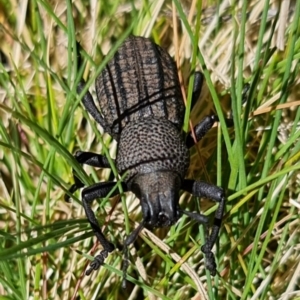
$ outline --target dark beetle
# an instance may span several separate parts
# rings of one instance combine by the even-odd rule
[[[204,225],[208,225],[208,217],[197,213],[181,210],[179,206],[179,190],[185,190],[198,197],[208,198],[220,203],[215,214],[215,220],[210,232],[206,226],[206,242],[201,248],[206,258],[206,266],[212,275],[216,275],[216,265],[212,249],[218,235],[224,210],[225,200],[222,188],[200,181],[184,179],[189,165],[189,148],[194,145],[192,135],[188,135],[185,142],[181,130],[185,110],[175,63],[167,52],[146,38],[130,36],[123,43],[100,75],[96,78],[96,92],[101,113],[96,106],[90,93],[85,94],[82,101],[86,109],[92,116],[118,143],[118,149],[115,163],[120,175],[127,173],[121,185],[124,191],[132,191],[140,200],[143,217],[142,222],[127,238],[124,243],[125,261],[123,268],[125,278],[127,265],[128,246],[135,240],[143,227],[151,228],[171,226],[184,214]],[[114,186],[115,182],[101,182],[86,188],[82,191],[82,201],[88,219],[103,249],[90,265],[87,275],[101,266],[108,254],[114,250],[114,246],[105,238],[90,206],[91,202],[97,198],[105,198]],[[110,167],[106,158],[98,154],[80,151],[75,154],[75,158],[80,163],[103,168]],[[204,118],[194,129],[197,141],[201,139],[217,120],[216,116],[212,115]],[[200,93],[202,82],[201,74],[196,72],[193,100],[197,99]],[[70,189],[71,193],[84,185],[74,175],[75,183]],[[84,87],[84,83],[80,83],[78,90],[79,94]],[[117,189],[112,196],[118,194]]]

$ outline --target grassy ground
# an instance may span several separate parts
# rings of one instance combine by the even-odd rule
[[[300,1],[233,1],[230,6],[228,1],[105,1],[14,1],[0,0],[0,238],[0,299],[268,299],[300,299],[300,288],[299,155],[300,143],[299,118]],[[193,125],[208,113],[217,112],[220,122],[192,152],[192,161],[188,176],[223,186],[228,197],[225,217],[218,244],[215,249],[219,273],[213,278],[206,272],[200,247],[203,242],[201,227],[183,216],[171,230],[143,231],[131,251],[127,291],[122,290],[122,252],[117,250],[110,254],[104,267],[89,277],[83,275],[92,255],[102,247],[96,244],[80,202],[80,194],[76,193],[71,203],[64,202],[64,194],[72,183],[72,166],[86,184],[106,180],[114,175],[108,170],[82,169],[71,156],[77,149],[94,151],[114,158],[117,145],[84,111],[76,94],[76,83],[83,76],[94,93],[94,80],[113,53],[128,34],[142,35],[151,38],[167,50],[176,60],[189,105],[194,69],[203,70],[206,82],[200,99],[191,114],[187,108],[184,128],[188,131],[190,119]],[[130,194],[98,201],[93,207],[100,222],[105,225],[105,235],[120,249],[125,235],[131,231],[141,219],[138,200]],[[202,211],[213,219],[214,204],[204,199],[196,199],[184,193],[179,204],[186,209]],[[83,65],[77,66],[76,40],[81,43]],[[223,118],[233,116],[234,126],[228,129]]]

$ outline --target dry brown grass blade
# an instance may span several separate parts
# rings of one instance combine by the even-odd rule
[[[182,258],[176,253],[166,244],[154,234],[150,231],[144,228],[141,233],[149,237],[152,242],[167,254],[170,255],[175,262],[178,263],[182,261]],[[208,299],[208,295],[206,290],[203,285],[198,275],[193,268],[190,267],[187,262],[182,262],[181,266],[182,270],[186,272],[190,277],[193,281],[197,287],[198,291],[202,298],[200,298],[206,300]]]

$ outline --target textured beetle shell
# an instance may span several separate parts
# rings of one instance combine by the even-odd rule
[[[100,75],[96,78],[96,92],[98,99],[101,112],[104,118],[103,128],[118,141],[120,137],[121,132],[127,124],[152,116],[158,118],[163,118],[168,120],[172,123],[180,130],[182,126],[185,107],[183,101],[176,66],[173,60],[167,52],[146,38],[130,36],[123,43]]]
[[[117,167],[121,175],[125,171],[127,171],[127,175],[124,181],[128,181],[137,174],[143,174],[153,172],[154,170],[165,171],[170,171],[179,175],[180,178],[183,178],[189,165],[189,152],[178,130],[172,123],[165,119],[161,119],[149,117],[127,125],[122,132],[118,147],[117,160],[116,158]]]

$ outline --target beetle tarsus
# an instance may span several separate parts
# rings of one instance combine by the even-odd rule
[[[88,270],[87,269],[85,273],[88,277],[94,270],[98,270],[104,263],[104,262],[108,255],[109,251],[105,250],[102,250],[99,255],[95,256],[94,259],[90,264],[90,268]]]
[[[206,249],[205,245],[201,247],[201,251],[204,253],[205,257],[205,265],[207,269],[210,272],[211,276],[215,276],[216,274],[216,266],[215,257],[212,251],[207,249]]]

